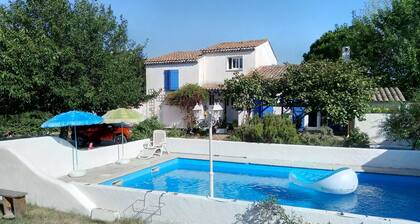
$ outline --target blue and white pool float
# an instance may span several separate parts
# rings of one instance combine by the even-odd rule
[[[299,171],[292,171],[289,175],[289,180],[294,184],[303,187],[322,192],[326,193],[335,194],[348,194],[352,193],[357,189],[358,185],[358,178],[356,173],[352,169],[348,168],[341,168],[327,173],[323,172]]]

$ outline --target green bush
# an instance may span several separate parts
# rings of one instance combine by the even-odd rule
[[[232,140],[236,140],[240,139],[241,141],[252,142],[276,143],[281,144],[296,144],[300,142],[299,134],[298,134],[291,121],[290,118],[286,117],[273,115],[270,115],[262,118],[254,117],[250,120],[248,124],[245,124],[235,130],[231,137],[228,139]]]
[[[19,114],[13,115],[0,115],[0,137],[5,137],[36,136],[47,135],[53,132],[58,131],[58,129],[44,129],[40,127],[42,123],[52,117],[52,114],[46,112],[35,111],[31,112],[27,112]]]
[[[174,127],[174,128],[167,129],[166,132],[168,137],[184,137],[186,134],[185,130],[177,128]]]
[[[396,110],[392,108],[380,107],[371,107],[369,112],[372,113],[394,113],[395,111]]]
[[[229,141],[242,141],[240,137],[236,135],[229,135],[226,140]]]
[[[353,147],[368,148],[369,146],[369,138],[367,134],[363,132],[361,132],[357,127],[350,132],[350,136],[346,138],[345,139],[343,145],[346,147]]]
[[[334,136],[333,131],[330,127],[322,126],[318,131],[314,131],[310,132],[308,131],[304,132],[301,136],[302,142],[304,144],[310,145],[331,146],[342,146],[342,139],[338,138],[339,137]]]
[[[319,130],[320,134],[323,136],[334,136],[333,129],[327,126],[321,126]]]
[[[278,201],[275,197],[271,197],[263,201],[258,202],[254,202],[251,206],[246,209],[244,213],[240,213],[235,215],[236,220],[233,224],[266,224],[270,223],[281,224],[309,224],[308,222],[304,222],[303,218],[294,214],[293,211],[291,214],[287,214],[285,210],[281,205],[276,202]]]
[[[156,117],[152,117],[145,120],[134,126],[132,130],[133,132],[132,140],[139,140],[149,138],[151,138],[154,130],[162,129],[165,127],[159,121]]]
[[[396,113],[390,115],[382,125],[383,132],[391,139],[396,140],[401,140],[406,141],[411,144],[412,149],[420,149],[420,89],[415,95],[411,103],[404,103],[400,105]]]

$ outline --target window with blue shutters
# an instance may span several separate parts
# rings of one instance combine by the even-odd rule
[[[165,70],[164,73],[164,90],[167,91],[176,91],[179,87],[179,71],[177,70]]]

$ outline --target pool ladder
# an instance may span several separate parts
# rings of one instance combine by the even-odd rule
[[[162,212],[162,207],[166,206],[164,205],[166,204],[162,202],[163,197],[165,196],[166,192],[161,193],[159,196],[157,205],[150,202],[153,200],[149,197],[149,205],[147,202],[147,196],[153,191],[148,191],[144,194],[143,198],[136,199],[131,205],[124,210],[123,209],[123,214],[125,214],[130,211],[132,212],[132,217],[134,218],[138,218],[141,216],[145,222],[149,221],[152,222],[153,215],[154,216],[161,216]],[[141,215],[147,215],[149,215],[145,217]],[[141,205],[139,207],[135,206],[137,205]]]

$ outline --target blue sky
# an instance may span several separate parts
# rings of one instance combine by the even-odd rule
[[[285,62],[298,63],[302,60],[302,54],[308,51],[311,44],[325,32],[333,29],[336,24],[350,23],[352,18],[352,11],[359,12],[365,5],[366,0],[97,0],[106,5],[111,5],[115,15],[121,15],[128,20],[128,28],[129,38],[143,44],[148,39],[147,46],[145,52],[148,57],[152,57],[178,50],[193,50],[203,48],[219,42],[267,38],[269,39],[277,56],[279,63]],[[0,3],[4,3],[8,0],[0,0]]]
[[[106,5],[110,4],[116,15],[121,15],[128,20],[129,37],[139,43],[149,40],[145,51],[148,57],[156,56],[178,50],[191,50],[203,48],[219,42],[265,38],[269,39],[280,63],[284,62],[299,63],[302,59],[302,54],[308,51],[311,44],[325,32],[334,28],[335,24],[351,23],[352,11],[359,11],[365,6],[365,0],[234,0],[122,0],[98,0]]]

